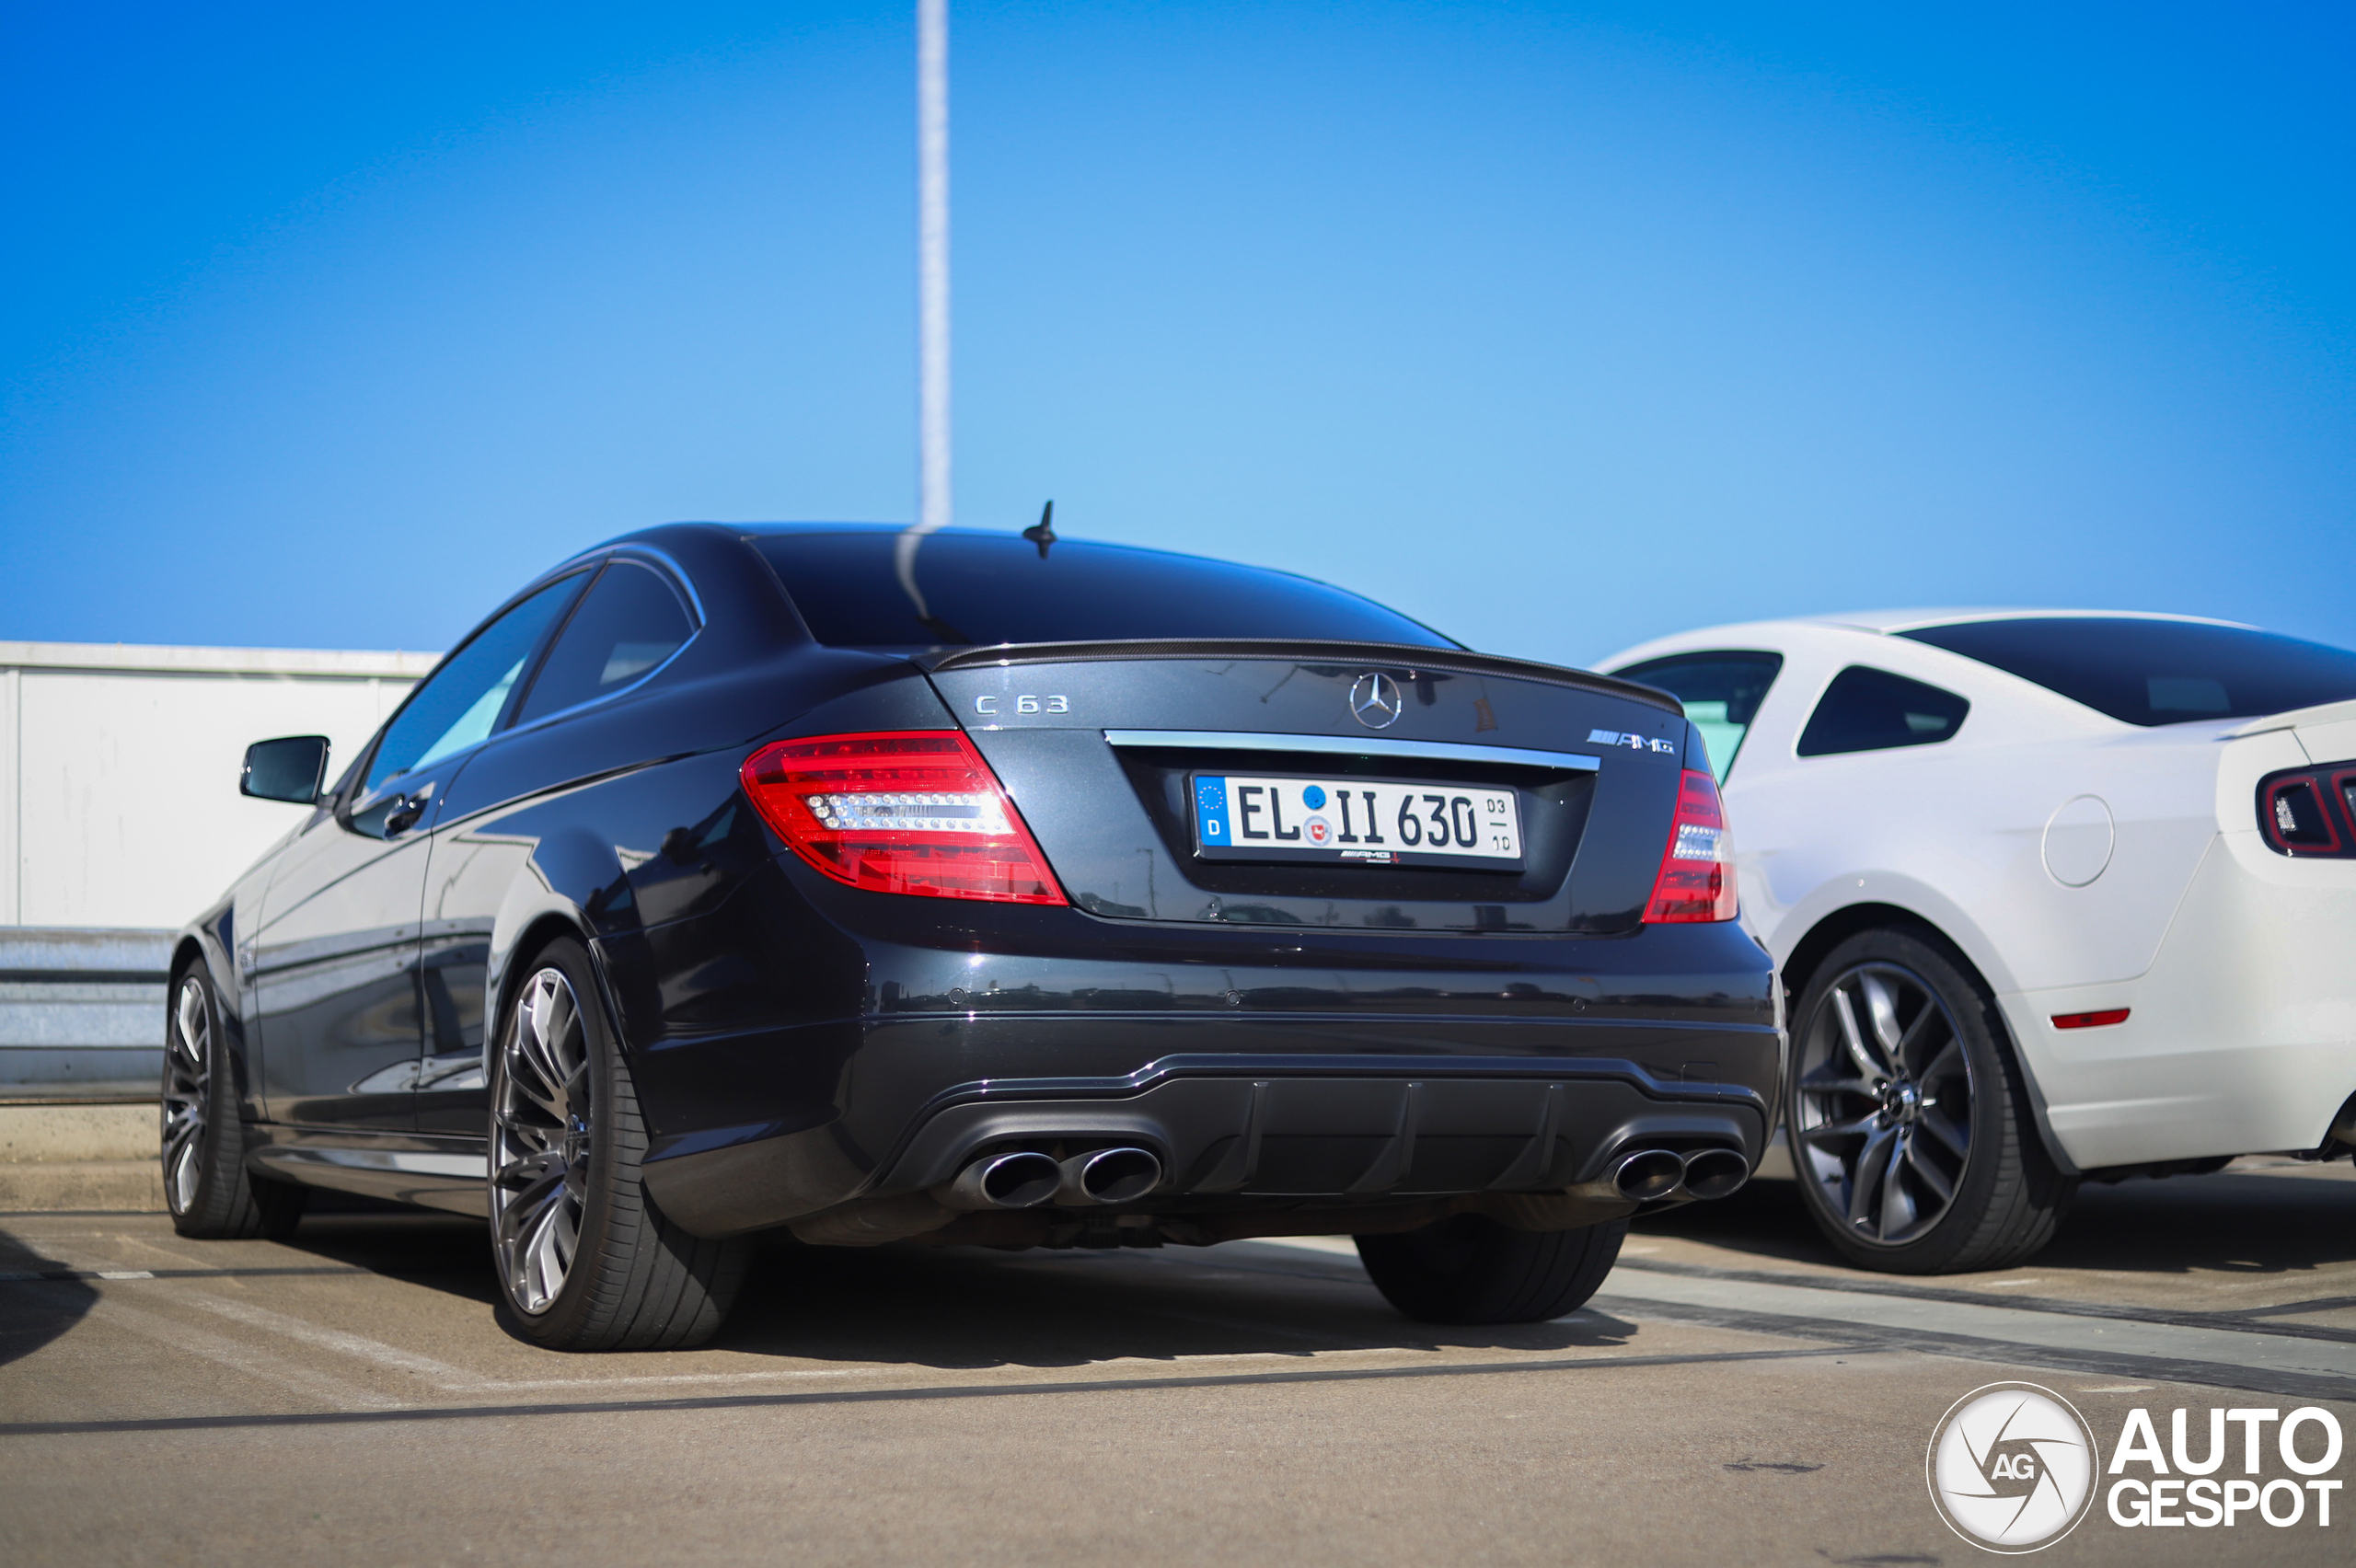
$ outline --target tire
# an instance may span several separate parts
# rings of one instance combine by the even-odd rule
[[[705,1342],[720,1328],[744,1275],[745,1245],[692,1237],[664,1218],[644,1188],[641,1169],[648,1143],[631,1075],[585,948],[570,938],[551,941],[522,964],[526,977],[509,1004],[491,1061],[489,1194],[492,1244],[504,1303],[523,1337],[553,1350],[589,1351],[685,1348]]]
[[[237,1063],[223,1045],[219,999],[206,965],[201,960],[179,974],[171,986],[161,1089],[161,1155],[167,1209],[179,1235],[201,1239],[286,1238],[298,1223],[309,1193],[304,1187],[253,1178],[244,1170],[244,1135]]]
[[[1357,1236],[1357,1251],[1372,1281],[1394,1308],[1412,1319],[1449,1324],[1503,1324],[1547,1321],[1580,1307],[1593,1295],[1614,1264],[1628,1228],[1626,1219],[1613,1220],[1573,1230],[1536,1233],[1515,1230],[1484,1216],[1465,1214],[1404,1233]]]
[[[1801,997],[1784,1107],[1804,1200],[1819,1228],[1850,1263],[1885,1273],[1935,1274],[2009,1268],[2029,1258],[2050,1239],[2076,1189],[2038,1139],[2028,1089],[1986,986],[1950,950],[1903,930],[1873,928],[1841,942],[1816,970]]]

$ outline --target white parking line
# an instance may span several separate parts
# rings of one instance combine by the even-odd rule
[[[475,1376],[438,1360],[368,1339],[202,1292],[190,1292],[176,1297],[232,1320],[301,1343],[455,1386],[478,1383]]]
[[[2060,1352],[2152,1357],[2293,1375],[2356,1379],[2356,1344],[2240,1332],[2224,1329],[2109,1319],[2090,1319],[2027,1309],[1811,1288],[1803,1286],[1618,1270],[1605,1286],[1610,1299],[1715,1309],[1820,1322],[1830,1329],[1843,1323],[1964,1337]]]
[[[335,1410],[351,1411],[395,1408],[401,1402],[327,1375],[291,1364],[275,1355],[108,1297],[94,1304],[90,1314],[96,1320],[213,1362],[307,1399],[324,1401]]]

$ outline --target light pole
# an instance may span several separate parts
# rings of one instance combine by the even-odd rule
[[[916,533],[929,533],[950,525],[953,516],[951,462],[947,0],[918,0],[918,85],[919,382],[919,513]]]

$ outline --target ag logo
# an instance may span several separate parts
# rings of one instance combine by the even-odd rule
[[[1966,1540],[1991,1551],[2011,1554],[2037,1551],[2065,1537],[2090,1510],[2100,1459],[2091,1430],[2073,1406],[2047,1389],[2024,1383],[1997,1383],[1973,1390],[1948,1410],[1934,1428],[1925,1462],[1929,1491],[1942,1519]]]
[[[1395,722],[1403,710],[1403,700],[1396,682],[1381,673],[1374,672],[1360,675],[1349,689],[1348,703],[1353,715],[1363,724],[1371,729],[1384,729]]]

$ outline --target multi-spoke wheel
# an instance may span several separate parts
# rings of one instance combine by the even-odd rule
[[[1801,1040],[1793,1127],[1811,1176],[1832,1196],[1854,1232],[1885,1247],[1920,1238],[1946,1213],[1969,1164],[1973,1079],[1954,1016],[1921,976],[1893,964],[1869,962],[1844,969],[1827,986]]]
[[[605,1010],[585,949],[569,938],[552,941],[529,961],[509,1003],[491,1066],[489,1208],[497,1270],[507,1303],[525,1335],[554,1349],[678,1348],[700,1343],[719,1328],[743,1274],[743,1245],[689,1236],[663,1216],[644,1190],[640,1172],[648,1142],[628,1065]]]
[[[587,1182],[591,1145],[589,1067],[579,1003],[562,970],[550,965],[536,972],[522,989],[502,1053],[492,1125],[491,1204],[494,1249],[510,1300],[525,1314],[545,1313],[561,1291],[577,1251]]]
[[[201,970],[184,974],[178,986],[167,1027],[162,1094],[163,1151],[167,1203],[173,1216],[187,1215],[196,1205],[204,1153],[211,1066],[214,1055],[211,1003]]]
[[[243,1169],[244,1143],[235,1066],[221,1039],[218,999],[206,968],[200,961],[178,974],[171,987],[161,1089],[161,1152],[167,1208],[179,1233],[192,1237],[225,1238],[288,1235],[300,1218],[308,1191],[293,1185],[253,1179]]]
[[[1976,977],[1941,949],[1905,932],[1875,929],[1843,941],[1816,969],[1798,1010],[1786,1111],[1802,1189],[1819,1226],[1844,1254],[1865,1266],[1899,1272],[1946,1272],[2011,1266],[2048,1240],[2072,1193],[2041,1146],[1992,1001]]]

